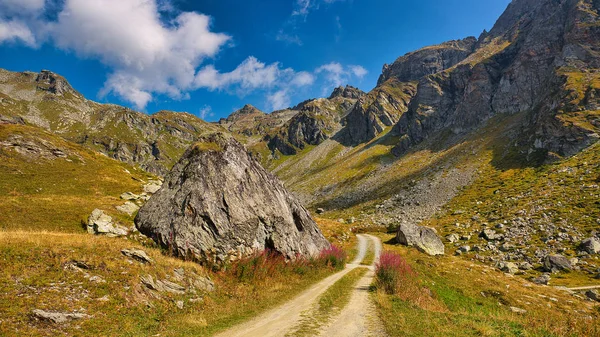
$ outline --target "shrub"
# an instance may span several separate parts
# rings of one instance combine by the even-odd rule
[[[329,248],[322,250],[319,256],[319,260],[323,265],[337,269],[343,269],[345,266],[347,258],[347,255],[344,250],[332,244]]]
[[[416,281],[416,274],[404,258],[396,253],[386,251],[381,254],[379,261],[375,266],[376,282],[377,288],[382,290],[389,294],[398,294],[402,289],[415,287]]]

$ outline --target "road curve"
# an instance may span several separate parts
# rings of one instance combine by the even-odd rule
[[[295,298],[251,320],[233,327],[216,335],[218,337],[279,337],[283,336],[300,321],[302,312],[309,310],[322,293],[350,271],[359,266],[366,254],[368,244],[368,240],[367,236],[361,235],[357,235],[358,241],[358,252],[354,260],[342,271],[328,277],[318,283],[302,293]]]

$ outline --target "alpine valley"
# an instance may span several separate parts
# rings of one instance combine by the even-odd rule
[[[513,0],[489,32],[416,50],[384,66],[376,87],[368,93],[351,86],[337,87],[328,98],[309,99],[291,108],[267,113],[249,105],[212,124],[188,113],[165,111],[149,114],[86,99],[62,76],[46,69],[39,72],[0,72],[0,335],[204,336],[220,333],[241,336],[600,336],[600,197],[600,0]],[[407,264],[400,288],[387,291],[378,271],[393,252]],[[334,327],[345,318],[350,325],[369,320],[355,332]],[[335,264],[335,250],[349,255]],[[358,320],[349,309],[363,310]]]

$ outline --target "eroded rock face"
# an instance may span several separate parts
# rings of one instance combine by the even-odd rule
[[[234,138],[221,134],[215,134],[204,138],[202,142],[190,147],[166,178],[161,189],[140,209],[136,218],[136,226],[140,231],[179,256],[192,257],[202,262],[218,265],[230,259],[250,254],[258,250],[270,249],[278,252],[287,258],[294,258],[299,255],[313,255],[329,245],[308,212],[283,186],[281,182],[257,163]]]
[[[584,112],[595,109],[597,102],[593,81],[599,77],[596,71],[600,62],[597,52],[600,30],[596,29],[600,7],[596,0],[514,0],[489,34],[484,34],[474,46],[474,51],[451,68],[441,71],[442,65],[431,67],[428,75],[418,78],[426,72],[403,71],[399,68],[391,73],[403,80],[418,80],[418,90],[407,111],[395,126],[393,133],[401,138],[393,153],[400,157],[414,146],[444,131],[449,131],[456,135],[465,134],[475,129],[493,116],[523,113],[526,117],[519,135],[515,137],[515,144],[524,149],[528,160],[550,153],[569,156],[598,140],[598,121]],[[409,57],[399,64],[409,68],[421,65],[411,63]],[[582,123],[578,120],[592,119],[592,126]],[[384,70],[383,79],[392,70]],[[443,45],[434,48],[444,50]]]
[[[378,85],[382,85],[386,81],[394,77],[403,82],[408,82],[420,79],[425,76],[437,73],[447,69],[459,63],[469,56],[474,50],[477,40],[474,36],[461,40],[451,41],[438,45],[424,48],[408,54],[399,58],[391,65],[384,65],[383,71],[378,81]]]

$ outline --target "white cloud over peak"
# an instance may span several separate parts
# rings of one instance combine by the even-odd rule
[[[169,26],[162,23],[158,11],[157,3],[153,0],[66,0],[57,22],[48,25],[48,31],[58,46],[66,50],[72,50],[84,57],[96,57],[115,71],[109,75],[101,94],[113,93],[135,104],[138,108],[143,109],[152,98],[152,93],[165,94],[174,99],[186,98],[185,92],[192,87],[197,67],[207,58],[215,56],[230,38],[227,34],[210,32],[210,16],[189,12],[179,14]]]
[[[15,42],[20,40],[27,45],[32,46],[32,47],[36,45],[36,39],[33,33],[29,28],[24,22],[18,20],[14,20],[6,21],[0,20],[0,42]]]
[[[283,89],[278,91],[277,91],[267,96],[267,99],[270,106],[273,110],[279,110],[284,109],[290,107],[291,103],[291,99],[289,93],[287,89]]]
[[[324,88],[324,91],[331,89],[331,86],[336,87],[347,84],[351,77],[355,77],[361,79],[369,72],[363,67],[358,65],[352,65],[345,67],[341,64],[337,62],[331,62],[333,63],[326,64],[316,69],[315,72],[317,74],[323,74],[328,82],[329,86]]]
[[[190,98],[189,91],[201,89],[227,91],[242,97],[251,93],[262,92],[271,108],[280,109],[290,105],[292,96],[304,88],[315,85],[318,80],[325,81],[329,86],[346,84],[351,78],[363,78],[367,72],[362,66],[345,66],[335,62],[324,65],[311,72],[284,68],[279,62],[265,63],[252,56],[248,57],[231,71],[222,72],[206,61],[215,58],[231,39],[229,35],[212,31],[210,16],[193,12],[181,12],[175,8],[170,0],[65,0],[61,2],[38,0],[0,0],[0,42],[20,42],[32,47],[48,42],[65,51],[71,51],[80,57],[100,60],[109,70],[105,83],[99,94],[103,96],[113,94],[133,104],[137,109],[144,109],[156,95],[164,95],[176,100]],[[320,3],[329,3],[337,0],[297,0],[299,13],[309,11]],[[199,111],[201,115],[209,115],[212,111],[206,107]],[[56,19],[49,21],[45,12],[51,12]],[[172,19],[166,23],[163,16],[166,12]]]

